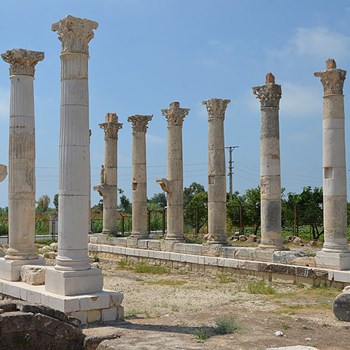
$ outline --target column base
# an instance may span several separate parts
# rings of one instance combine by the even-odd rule
[[[317,252],[315,258],[316,266],[320,268],[327,268],[337,270],[350,270],[350,251],[346,252],[336,252],[326,251],[320,250],[322,251]]]
[[[276,244],[271,244],[261,243],[263,244],[259,244],[258,248],[264,249],[275,250],[283,251],[285,250],[289,250],[289,248],[285,248],[283,245],[282,243],[282,245]]]
[[[57,271],[54,267],[50,267],[46,270],[45,281],[45,290],[59,295],[70,296],[85,294],[90,293],[97,293],[102,291],[103,285],[103,278],[102,274],[101,269],[97,268],[91,268],[87,270],[75,271]]]
[[[18,281],[20,280],[20,276],[21,268],[23,265],[45,265],[45,261],[43,258],[39,258],[28,260],[9,260],[4,258],[0,258],[0,279],[3,279],[9,281]]]

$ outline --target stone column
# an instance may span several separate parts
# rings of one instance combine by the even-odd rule
[[[103,228],[102,233],[115,235],[117,232],[117,196],[118,192],[117,185],[117,151],[118,131],[122,128],[122,124],[118,122],[118,116],[114,113],[107,113],[105,117],[105,123],[98,124],[104,130],[105,134],[104,141],[105,141],[104,158],[104,164],[101,168],[101,184],[94,187],[103,198]]]
[[[167,192],[167,233],[165,239],[172,242],[179,242],[184,241],[183,226],[183,163],[182,140],[182,127],[184,118],[188,115],[189,109],[180,108],[179,102],[172,102],[168,109],[161,110],[162,114],[167,118],[168,126],[168,170],[167,179],[164,178],[157,180],[164,192]]]
[[[323,201],[324,223],[324,243],[322,251],[318,252],[316,258],[317,266],[342,270],[346,270],[350,269],[350,252],[348,247],[347,234],[347,195],[346,170],[344,117],[344,105],[343,86],[347,71],[336,68],[336,62],[332,59],[326,60],[326,71],[322,72],[316,72],[314,75],[321,78],[324,90],[323,109]]]
[[[203,102],[207,109],[208,113],[208,199],[208,243],[213,244],[227,244],[226,229],[226,173],[224,135],[224,121],[226,108],[230,100],[214,98]]]
[[[261,206],[261,241],[260,248],[266,248],[278,250],[284,249],[281,231],[281,187],[280,164],[279,116],[279,102],[282,95],[281,86],[275,83],[275,77],[269,72],[266,76],[266,84],[262,86],[253,87],[253,92],[260,101],[261,105],[261,123],[260,146],[260,184]]]
[[[38,62],[44,59],[44,53],[20,49],[12,49],[1,55],[4,61],[10,64],[10,77],[11,83],[10,106],[9,164],[8,204],[9,208],[9,247],[6,253],[4,266],[0,267],[0,277],[11,281],[19,280],[19,274],[20,266],[26,264],[38,264],[44,262],[35,254],[35,132],[34,109],[34,90],[33,86],[35,67]]]
[[[148,237],[147,222],[148,224],[147,201],[147,183],[146,160],[146,134],[148,121],[151,121],[153,116],[149,115],[136,115],[128,118],[128,122],[132,123],[132,167],[132,230],[131,239],[136,240],[142,238]]]
[[[58,223],[58,253],[54,269],[47,270],[45,287],[47,291],[62,295],[75,295],[101,291],[103,282],[101,270],[96,268],[91,268],[88,257],[89,205],[90,178],[89,123],[88,74],[88,53],[89,41],[94,37],[93,30],[97,28],[98,23],[85,19],[68,16],[52,25],[52,30],[58,33],[59,39],[62,43],[61,58],[61,104],[59,158],[59,200]]]

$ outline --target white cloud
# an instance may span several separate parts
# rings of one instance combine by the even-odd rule
[[[322,86],[314,86],[316,87],[298,85],[294,83],[290,82],[282,82],[282,98],[280,104],[280,114],[297,118],[300,117],[307,117],[318,116],[322,115]]]
[[[154,145],[159,145],[166,144],[166,139],[163,137],[158,136],[147,133],[147,142]]]
[[[279,58],[294,56],[317,58],[324,60],[328,58],[345,59],[350,57],[350,37],[336,31],[332,31],[326,27],[320,26],[319,27],[305,28],[297,28],[294,36],[290,39],[288,41],[286,45],[280,49],[266,50],[269,57],[281,57]]]
[[[9,93],[8,89],[6,89],[0,86],[0,120],[8,119],[9,117]]]

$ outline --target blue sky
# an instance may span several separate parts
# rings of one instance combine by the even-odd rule
[[[103,130],[98,127],[107,112],[116,112],[123,127],[119,132],[118,151],[118,185],[131,199],[131,125],[127,121],[128,116],[136,114],[154,114],[147,133],[148,197],[161,191],[155,180],[166,176],[166,160],[167,124],[160,110],[168,107],[170,102],[179,101],[182,107],[191,109],[183,125],[184,183],[186,187],[194,181],[207,185],[207,112],[201,101],[214,97],[232,99],[226,111],[225,128],[225,145],[240,145],[234,152],[234,189],[241,193],[259,184],[259,156],[260,104],[252,93],[251,87],[264,84],[266,73],[271,71],[282,86],[282,98],[280,106],[280,128],[282,185],[289,192],[300,192],[305,185],[322,186],[322,84],[312,73],[325,69],[325,60],[330,57],[336,60],[339,68],[350,69],[350,2],[339,0],[333,3],[323,0],[314,1],[264,0],[74,0],[49,1],[45,0],[0,1],[1,53],[13,48],[23,48],[45,52],[45,60],[37,64],[35,80],[36,158],[37,199],[45,193],[52,198],[58,191],[58,153],[60,86],[60,43],[55,32],[51,32],[51,25],[68,14],[97,21],[99,26],[90,45],[89,71],[92,185],[99,184],[100,165],[103,161]],[[8,165],[9,85],[8,64],[0,59],[0,163]],[[346,131],[349,131],[349,82],[345,81]],[[7,180],[0,184],[0,207],[7,206]],[[101,197],[92,190],[92,204],[96,204]]]

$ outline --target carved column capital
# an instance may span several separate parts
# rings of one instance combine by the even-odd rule
[[[190,109],[180,108],[180,106],[179,102],[173,102],[169,105],[169,109],[162,109],[161,111],[162,115],[166,117],[168,122],[168,126],[181,126],[182,128],[184,118],[189,114]]]
[[[227,106],[231,101],[232,100],[227,99],[223,99],[213,98],[202,102],[202,104],[206,106],[208,113],[209,119],[216,118],[221,118],[223,121],[225,117],[225,113]]]
[[[127,121],[132,123],[133,131],[134,132],[144,132],[144,134],[147,130],[148,124],[148,122],[152,120],[153,115],[133,115],[135,116],[130,116]]]
[[[23,49],[11,49],[13,50],[8,50],[4,53],[1,56],[4,61],[10,64],[10,75],[21,75],[34,76],[35,70],[35,65],[40,61],[44,60],[44,52],[40,52],[27,50]]]
[[[343,95],[343,90],[344,82],[346,78],[346,71],[341,69],[336,69],[336,63],[334,59],[328,59],[326,62],[326,71],[322,72],[315,72],[314,75],[316,77],[320,77],[323,85],[324,91],[324,96],[335,95]]]
[[[123,123],[118,123],[118,116],[114,113],[107,113],[105,117],[106,122],[104,123],[99,124],[100,128],[104,129],[105,133],[105,138],[117,138],[118,132],[122,127]]]
[[[69,15],[64,18],[58,22],[52,25],[52,31],[58,32],[59,39],[62,43],[61,54],[70,53],[79,53],[88,55],[89,45],[90,40],[94,37],[93,30],[98,28],[98,23],[87,19],[83,19],[75,17]]]
[[[261,103],[261,107],[279,107],[279,102],[282,96],[282,93],[281,86],[277,84],[275,84],[275,78],[272,73],[268,73],[267,72],[265,85],[261,86],[253,87],[253,94],[259,99]]]

